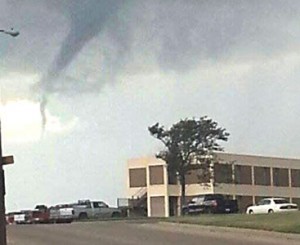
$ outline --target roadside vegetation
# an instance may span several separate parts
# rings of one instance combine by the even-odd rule
[[[208,226],[231,227],[253,229],[281,232],[288,233],[296,233],[300,234],[300,212],[293,212],[289,213],[283,213],[252,215],[241,214],[223,215],[203,215],[191,216],[175,217],[164,220],[168,222],[200,225]]]

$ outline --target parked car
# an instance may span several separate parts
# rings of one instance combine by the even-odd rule
[[[15,214],[18,214],[18,212],[9,212],[11,213],[7,213],[6,216],[6,222],[8,225],[13,224],[15,223],[14,218]]]
[[[74,208],[73,209],[72,205],[66,204],[60,204],[62,205],[58,205],[49,208],[49,222],[52,223],[71,223],[74,219],[74,213],[75,215]]]
[[[95,218],[103,218],[116,217],[120,217],[122,213],[121,209],[110,207],[105,203],[102,201],[96,201],[84,200],[82,201],[78,201],[78,203],[74,204],[73,203],[74,213],[74,218],[82,220],[82,219]]]
[[[31,224],[32,222],[32,211],[30,210],[24,210],[14,214],[14,222],[17,224]]]
[[[49,223],[49,219],[50,217],[49,211],[47,207],[48,206],[42,205],[37,205],[33,211],[32,212],[32,219],[33,223]]]
[[[268,213],[281,212],[298,211],[298,207],[297,204],[291,203],[285,199],[283,198],[266,198],[261,200],[255,205],[249,206],[246,211],[247,214],[257,214]]]
[[[220,194],[208,194],[204,195],[201,195],[193,198],[187,205],[183,207],[183,214],[190,214],[209,213],[234,213],[238,212],[238,205],[236,200],[231,200]]]
[[[28,210],[15,213],[13,217],[13,222],[17,224],[26,224],[47,223],[71,223],[73,220],[74,213],[74,209],[69,205],[57,205],[53,207],[48,208],[47,206],[43,205],[37,205],[34,210]]]

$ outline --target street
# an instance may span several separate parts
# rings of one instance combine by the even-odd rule
[[[229,231],[219,231],[219,228],[205,228],[195,226],[191,226],[172,224],[127,221],[114,221],[112,222],[90,222],[66,224],[36,225],[14,225],[8,226],[8,245],[15,245],[80,245],[84,244],[95,245],[180,245],[204,244],[215,245],[267,245],[300,244],[298,238],[282,236],[274,233],[238,231],[237,230]]]

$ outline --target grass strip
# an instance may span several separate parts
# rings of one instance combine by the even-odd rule
[[[252,215],[240,214],[208,215],[187,216],[181,217],[173,217],[163,220],[168,222],[190,224],[209,226],[229,227],[242,228],[272,231],[287,233],[295,233],[300,234],[300,212],[292,212],[290,213],[283,213]]]

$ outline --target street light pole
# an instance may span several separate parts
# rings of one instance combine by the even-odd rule
[[[5,178],[3,166],[4,165],[2,151],[2,143],[1,118],[0,120],[0,245],[7,245],[6,226],[6,220],[5,201]],[[2,33],[15,37],[19,35],[19,32],[12,30],[14,29],[8,30],[4,30],[0,29],[0,34],[2,31]]]
[[[1,31],[3,33],[11,36],[14,37],[18,36],[20,33],[18,31],[14,31],[13,27],[11,30],[8,30],[0,29],[0,33]]]

